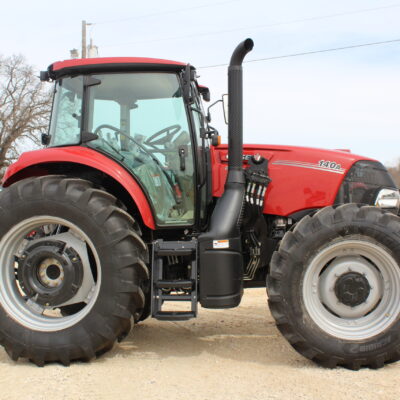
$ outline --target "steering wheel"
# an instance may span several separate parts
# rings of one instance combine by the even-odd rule
[[[99,131],[104,128],[112,130],[131,141],[135,144],[149,156],[163,173],[167,180],[173,190],[174,195],[176,196],[175,189],[175,184],[170,177],[165,169],[161,164],[159,160],[142,145],[133,138],[118,128],[108,124],[101,124],[95,129],[93,133],[98,135]],[[112,145],[105,141],[113,150],[119,153]],[[180,126],[176,124],[175,129],[177,126],[180,131]],[[161,132],[160,130],[157,134]],[[176,130],[174,134],[177,132]],[[105,139],[100,138],[103,140]]]
[[[97,127],[93,133],[97,135],[100,130],[104,128],[109,129],[110,129],[123,136],[134,143],[135,144],[148,155],[158,164],[159,164],[159,160],[154,157],[143,145],[138,142],[133,138],[118,128],[108,124],[102,124]]]
[[[145,144],[154,147],[157,145],[162,145],[171,142],[173,137],[181,130],[181,126],[177,124],[164,128],[156,133],[155,133],[148,138],[146,139]]]

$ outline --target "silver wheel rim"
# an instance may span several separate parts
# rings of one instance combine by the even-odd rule
[[[302,291],[305,308],[312,319],[323,331],[338,338],[348,340],[362,340],[372,338],[389,328],[398,318],[400,311],[400,269],[398,264],[386,249],[367,240],[354,239],[341,241],[327,247],[317,254],[310,262],[305,273]],[[335,293],[334,288],[337,281],[347,271],[351,271],[361,275],[367,280],[371,289],[367,298],[362,304],[351,307],[340,302]]]
[[[71,327],[80,321],[89,313],[96,301],[99,292],[101,281],[101,269],[98,255],[93,244],[87,235],[78,227],[74,224],[61,218],[50,216],[36,216],[25,220],[14,226],[3,236],[0,242],[0,304],[9,316],[20,324],[32,330],[49,332],[62,330]],[[85,267],[83,280],[76,297],[69,302],[58,306],[74,304],[72,301],[83,300],[79,302],[84,304],[83,308],[72,315],[64,316],[55,315],[59,307],[54,307],[54,313],[51,307],[47,308],[37,304],[33,301],[24,297],[16,277],[15,269],[18,265],[16,257],[24,247],[27,235],[33,230],[43,226],[63,226],[68,229],[67,233],[49,235],[47,238],[67,240],[81,258],[89,260],[88,252],[81,249],[89,247],[94,260],[97,275],[95,280],[92,273]],[[51,315],[43,315],[44,312]]]

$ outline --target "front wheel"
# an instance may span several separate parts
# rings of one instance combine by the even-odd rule
[[[385,363],[400,360],[400,218],[375,207],[348,204],[335,209],[330,207],[321,210],[312,217],[305,217],[292,232],[287,233],[271,262],[271,270],[267,283],[270,308],[280,330],[295,349],[308,358],[324,366],[333,367],[340,365],[353,369],[364,367],[381,368]]]
[[[73,360],[88,360],[110,349],[117,338],[125,336],[130,329],[131,313],[140,313],[144,306],[144,297],[141,287],[148,278],[148,271],[145,262],[147,247],[134,229],[135,223],[127,213],[116,206],[116,199],[108,193],[94,188],[89,181],[54,176],[23,180],[0,192],[0,341],[13,360],[26,357],[38,365],[55,361],[68,365]]]

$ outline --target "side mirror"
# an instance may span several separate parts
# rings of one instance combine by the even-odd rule
[[[229,120],[228,121],[229,111],[229,98],[228,94],[224,94],[222,97],[223,107],[225,123],[228,124]]]
[[[39,77],[41,82],[46,82],[50,81],[50,79],[49,72],[47,71],[40,71],[40,73]]]
[[[50,135],[46,133],[42,133],[41,138],[41,142],[43,146],[48,146],[50,142],[51,137]]]
[[[210,96],[210,92],[209,88],[201,85],[198,85],[198,90],[204,101],[209,102],[211,97]]]

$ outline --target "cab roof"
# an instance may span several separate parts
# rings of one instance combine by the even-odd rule
[[[55,62],[48,67],[48,71],[50,79],[56,79],[62,76],[68,75],[109,72],[122,72],[138,70],[179,71],[183,69],[187,64],[175,61],[153,58],[129,57],[109,57],[107,58],[95,58],[73,59]]]

